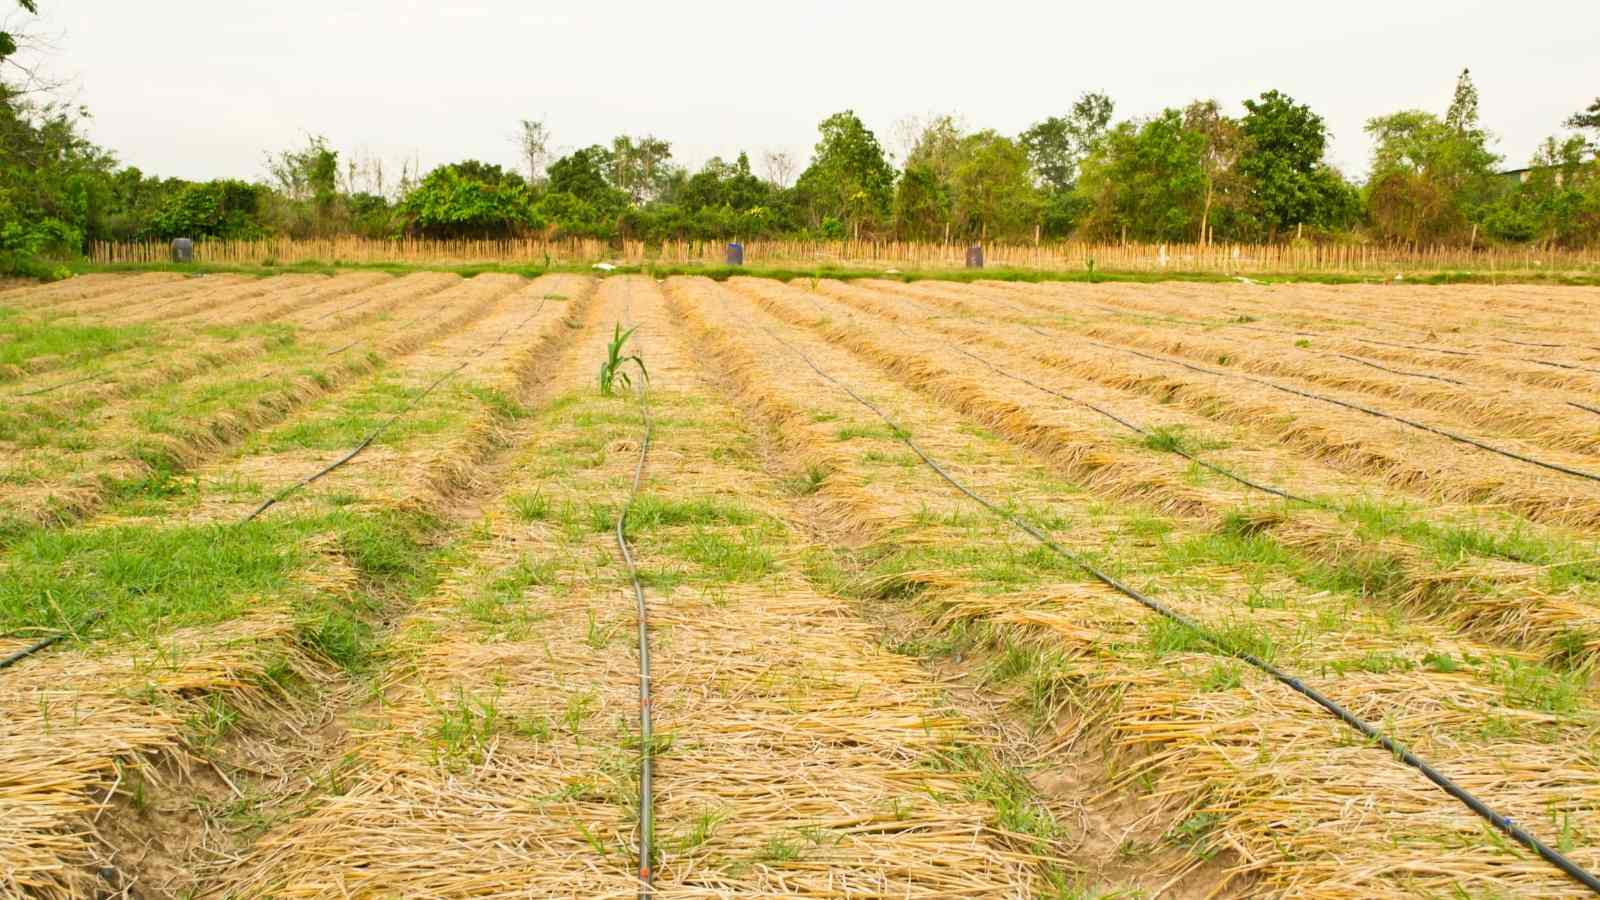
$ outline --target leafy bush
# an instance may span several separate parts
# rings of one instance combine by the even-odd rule
[[[148,236],[165,239],[182,237],[195,238],[251,239],[265,236],[266,232],[260,221],[265,199],[270,193],[268,188],[235,180],[220,180],[210,182],[185,184],[175,193],[168,196],[154,214],[148,227]]]
[[[399,205],[395,212],[408,233],[434,238],[500,238],[541,227],[544,221],[536,214],[528,188],[518,176],[500,171],[499,167],[469,161],[435,168]]]

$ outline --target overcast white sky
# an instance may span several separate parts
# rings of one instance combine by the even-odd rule
[[[1215,96],[1237,113],[1241,99],[1277,87],[1326,116],[1334,136],[1332,159],[1349,174],[1362,175],[1370,148],[1361,127],[1369,116],[1414,106],[1443,113],[1459,69],[1469,65],[1482,95],[1481,111],[1509,165],[1523,165],[1537,143],[1600,93],[1600,1],[1483,3],[1393,0],[1334,3],[1163,3],[883,2],[738,3],[695,0],[550,4],[509,0],[235,0],[182,4],[100,0],[40,0],[42,24],[59,39],[52,69],[78,79],[78,98],[93,111],[92,136],[150,174],[259,178],[263,152],[297,143],[305,132],[325,134],[336,147],[390,158],[418,156],[424,166],[470,157],[513,164],[510,136],[519,117],[544,117],[562,149],[607,141],[618,132],[653,133],[672,142],[677,160],[694,165],[713,155],[781,148],[807,156],[818,120],[853,107],[888,146],[898,118],[935,111],[958,111],[970,125],[1014,134],[1044,116],[1061,112],[1085,89],[1105,90],[1116,100],[1118,119]]]

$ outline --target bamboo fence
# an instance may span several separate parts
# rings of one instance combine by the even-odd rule
[[[1463,270],[1497,272],[1593,272],[1600,268],[1600,249],[1481,248],[1355,244],[1191,244],[1091,243],[1072,241],[1021,245],[991,244],[983,249],[989,267],[1059,271],[1188,272],[1221,274],[1284,273],[1375,273],[1387,275]],[[197,240],[194,250],[196,262],[215,264],[359,263],[564,265],[609,262],[616,264],[721,264],[725,261],[726,242],[705,240],[666,241],[658,244],[629,240],[616,243],[598,240],[526,238],[491,240],[372,239],[346,236],[320,239],[277,238],[254,241]],[[769,266],[940,269],[965,267],[966,245],[959,244],[872,241],[755,240],[744,243],[744,264]],[[166,242],[94,243],[89,254],[95,264],[160,263],[172,259]]]

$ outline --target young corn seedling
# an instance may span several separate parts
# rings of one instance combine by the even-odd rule
[[[602,396],[610,397],[614,395],[618,384],[625,390],[632,386],[631,378],[624,368],[630,362],[637,366],[643,379],[647,384],[649,379],[648,372],[641,357],[636,354],[622,356],[622,348],[638,326],[623,331],[619,323],[614,326],[614,335],[607,347],[607,357],[602,363],[599,374],[599,384]]]

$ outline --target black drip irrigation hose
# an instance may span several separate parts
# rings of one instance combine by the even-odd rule
[[[1472,358],[1493,358],[1492,354],[1457,349],[1426,346],[1346,335],[1269,328],[1236,322],[1209,322],[1178,317],[1164,316],[1106,307],[1098,307],[1115,314],[1153,319],[1208,328],[1222,326],[1238,327],[1268,333],[1289,335],[1312,338],[1356,341],[1362,343]],[[1600,374],[1600,369],[1580,365],[1521,357],[1510,356],[1503,358],[1536,365]],[[1533,344],[1496,337],[1492,339],[1529,346],[1577,348],[1577,345]]]
[[[1507,343],[1522,346],[1561,349],[1580,347],[1582,345],[1572,345],[1553,343],[1543,343],[1523,341],[1502,337],[1495,337],[1492,339]],[[1582,348],[1585,349],[1594,349],[1592,348]]]
[[[808,355],[766,327],[760,326],[768,335],[801,358],[812,370],[878,416],[919,459],[953,488],[1088,573],[1094,579],[1152,611],[1184,627],[1224,655],[1241,660],[1313,702],[1334,717],[1370,739],[1506,835],[1532,851],[1595,894],[1600,895],[1600,879],[1484,803],[1421,758],[1327,696],[1256,655],[1235,646],[1192,619],[1107,574],[1065,548],[1034,525],[981,496],[953,476],[919,446],[888,414],[843,382],[821,369]]]
[[[1513,358],[1524,362],[1567,370],[1577,371],[1600,374],[1600,368],[1595,368],[1581,365],[1544,360],[1516,357]]]
[[[954,341],[940,339],[950,348],[983,364],[996,374],[1019,382],[1046,394],[1090,410],[1144,437],[1150,437],[1150,431],[1102,407],[1040,384],[1024,376],[1007,371],[988,359]],[[1167,449],[1195,464],[1247,487],[1288,500],[1327,509],[1326,504],[1296,495],[1272,486],[1258,483],[1196,456],[1175,445]],[[896,322],[889,321],[890,325],[907,337],[914,337],[913,333]],[[813,298],[812,304],[824,315],[822,308]]]
[[[433,382],[406,405],[368,434],[353,448],[343,456],[314,473],[283,489],[265,500],[239,523],[250,522],[289,496],[343,466],[363,452],[394,424],[411,411],[425,398],[441,385],[465,368],[470,362],[463,361]]]
[[[1037,383],[1026,377],[1006,371],[978,354],[952,343],[953,348],[987,366],[997,374],[1017,381],[1049,395],[1082,406],[1111,420],[1146,438],[1150,437],[1152,432],[1095,404],[1072,397],[1064,393]],[[1291,501],[1327,509],[1326,504],[1296,495],[1279,488],[1254,481],[1215,464],[1200,458],[1178,446],[1174,445],[1167,450],[1195,464],[1247,487]]]
[[[1121,352],[1215,376],[1233,377],[1305,398],[1327,403],[1396,422],[1492,453],[1535,466],[1591,481],[1600,481],[1600,474],[1534,458],[1517,452],[1500,448],[1458,433],[1352,402],[1325,396],[1239,373],[1216,370],[1090,339],[1084,339],[1088,344],[1105,349]]]
[[[1414,372],[1387,367],[1352,355],[1341,353],[1335,353],[1331,355],[1380,370],[1399,375],[1419,378],[1430,379],[1452,384],[1470,389],[1480,390],[1482,389],[1460,380],[1430,373]],[[1196,325],[1209,327],[1209,324],[1198,320],[1191,320],[1173,317],[1166,317],[1146,316],[1150,318],[1155,318],[1176,323]],[[1566,405],[1600,415],[1600,408],[1572,401],[1562,401]],[[1303,335],[1315,337],[1326,337],[1313,332],[1293,332],[1273,329],[1257,328],[1256,330],[1266,331],[1271,333]],[[1425,348],[1402,344],[1387,344],[1392,346],[1405,347],[1410,347],[1414,349],[1431,349],[1440,352],[1460,353],[1464,355],[1476,355],[1464,353],[1466,351],[1448,351],[1435,348]],[[1050,337],[1049,334],[1025,322],[1014,323],[1042,336]],[[1026,311],[1010,304],[1004,304],[1020,314],[1030,314]],[[1119,314],[1138,315],[1103,307],[1101,308]],[[1553,363],[1540,363],[1566,368],[1582,368]],[[1570,345],[1531,345],[1535,346],[1572,346]],[[1366,342],[1373,343],[1385,344],[1389,342],[1371,341]],[[1363,341],[1368,339],[1354,338],[1354,340]],[[1540,362],[1536,360],[1523,360],[1530,362]],[[1535,465],[1545,465],[1535,461]],[[1524,342],[1508,341],[1512,343],[1522,343]],[[1562,468],[1557,471],[1567,471]],[[1584,371],[1600,371],[1600,370],[1588,370]],[[1501,340],[1509,340],[1502,338],[1497,338]],[[1226,324],[1237,324],[1235,323],[1222,323]],[[1496,450],[1492,452],[1503,452]],[[1525,459],[1522,461],[1531,461]],[[1405,424],[1413,424],[1408,422]]]
[[[132,367],[135,363],[124,363],[124,364],[106,369],[77,378],[32,390],[14,393],[10,397],[19,398],[43,395],[67,387],[102,378],[119,371]]]
[[[51,635],[16,651],[0,659],[0,670],[6,669],[31,656],[69,637],[75,636],[80,629],[89,628],[105,616],[104,611],[96,611],[77,627]]]
[[[653,438],[654,425],[647,401],[648,379],[642,381],[638,389],[640,411],[645,426],[628,496],[617,517],[614,529],[615,539],[629,575],[636,603],[639,654],[640,752],[639,794],[640,798],[639,831],[639,898],[653,895],[652,841],[653,837],[653,737],[651,707],[651,688],[647,604],[635,561],[625,535],[627,517],[640,489],[642,475]],[[627,287],[624,302],[624,319],[631,321],[631,283]]]
[[[1334,356],[1382,371],[1403,376],[1435,380],[1464,387],[1472,386],[1460,380],[1434,374],[1408,371],[1392,368],[1351,355],[1342,353],[1335,353]]]
[[[543,298],[529,316],[511,326],[492,342],[483,346],[475,353],[439,377],[406,405],[370,432],[353,448],[340,458],[269,497],[237,524],[248,523],[294,493],[343,466],[363,452],[394,424],[412,411],[430,394],[502,342],[513,332],[524,326],[538,315],[546,303]]]

